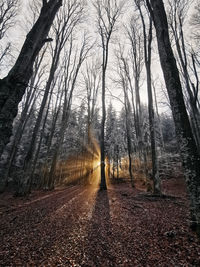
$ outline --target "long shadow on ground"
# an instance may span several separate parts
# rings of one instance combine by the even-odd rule
[[[114,258],[111,254],[110,250],[109,245],[112,239],[111,219],[110,216],[109,198],[106,190],[104,191],[98,190],[90,224],[88,232],[87,240],[85,246],[85,263],[81,266],[114,266],[114,262],[115,262]]]

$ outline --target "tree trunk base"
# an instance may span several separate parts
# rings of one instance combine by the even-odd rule
[[[200,223],[198,223],[194,221],[193,220],[190,224],[190,227],[192,231],[196,232],[197,235],[200,239]]]
[[[23,198],[27,197],[30,193],[29,192],[18,190],[20,191],[14,191],[16,192],[12,195],[15,197],[23,197]]]
[[[156,190],[154,189],[152,194],[155,196],[162,197],[163,194],[162,194],[160,190]]]
[[[106,184],[100,184],[100,189],[101,191],[106,190],[107,190],[107,188]]]
[[[6,183],[3,179],[0,183],[0,194],[4,192],[6,188]]]

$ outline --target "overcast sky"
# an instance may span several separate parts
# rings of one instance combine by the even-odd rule
[[[17,56],[18,52],[23,44],[27,32],[30,27],[25,22],[29,12],[28,5],[31,0],[21,0],[21,5],[15,26],[8,32],[7,37],[8,38],[3,41],[7,41],[12,42],[15,56]],[[114,68],[116,64],[116,60],[114,55],[114,51],[116,48],[116,44],[112,42],[110,48],[109,62],[107,78],[107,85],[114,96],[121,98],[123,101],[123,95],[122,90],[116,88],[116,85],[113,84],[110,78],[111,78],[115,75]],[[121,43],[127,43],[123,41],[124,37],[122,23],[126,23],[129,19],[134,9],[131,5],[132,5],[132,1],[129,1],[122,15],[119,20],[117,25],[118,29],[113,35],[114,41],[117,36]],[[156,83],[159,88],[161,83],[164,84],[159,62],[157,54],[156,39],[153,42],[153,49],[152,72],[153,78],[156,79]],[[95,14],[90,7],[89,13],[90,17],[87,23],[83,26],[90,30],[92,36],[98,37],[97,35],[95,36],[97,30],[94,21]],[[143,102],[147,102],[147,93],[145,79],[145,67],[142,76],[143,82],[142,80],[141,97]],[[116,109],[119,111],[122,105],[120,101],[119,102],[116,98],[112,100]],[[7,74],[8,68],[0,73],[1,77]],[[157,93],[158,91],[159,100],[164,100],[160,98],[162,97],[158,87]],[[108,95],[107,97],[107,105],[110,101]],[[100,56],[101,55],[101,51],[98,47],[99,51]],[[99,48],[99,41],[96,42]],[[110,93],[107,91],[107,95]],[[161,105],[160,108],[164,108]],[[12,62],[9,67],[13,64]],[[192,12],[192,7],[190,13]]]

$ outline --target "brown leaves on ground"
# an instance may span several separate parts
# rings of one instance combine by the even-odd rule
[[[188,202],[183,181],[179,179],[171,179],[163,183],[163,189],[168,196],[164,198],[153,197],[141,190],[133,189],[127,184],[112,185],[107,191],[98,191],[97,188],[76,186],[70,187],[66,189],[49,193],[36,192],[27,200],[16,200],[7,194],[1,195],[0,206],[0,237],[1,241],[0,252],[0,266],[109,266],[180,266],[200,266],[200,245],[196,235],[188,228],[189,214]]]

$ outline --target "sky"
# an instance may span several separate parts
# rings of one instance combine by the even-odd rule
[[[121,101],[118,101],[117,98],[123,99],[123,95],[122,90],[118,89],[115,84],[112,83],[112,78],[116,75],[114,69],[116,64],[116,60],[114,54],[114,50],[116,49],[116,45],[113,41],[117,35],[121,42],[123,42],[124,34],[122,28],[123,28],[122,24],[128,21],[134,9],[135,8],[131,9],[132,4],[130,0],[127,5],[117,24],[119,30],[113,34],[111,41],[110,47],[110,51],[107,76],[107,86],[109,89],[106,94],[107,106],[111,100],[109,96],[110,92],[115,96],[112,100],[113,105],[118,112],[122,109],[122,105]],[[27,24],[25,23],[28,12],[28,3],[33,0],[21,0],[21,4],[19,14],[15,26],[8,32],[6,41],[13,43],[13,47],[14,55],[17,56],[24,41],[27,33],[30,26],[27,27]],[[162,73],[157,55],[156,40],[153,40],[153,50],[152,71],[153,79],[156,79],[157,89],[158,102],[163,102],[163,94],[161,93],[159,88],[164,82]],[[95,35],[97,30],[96,25],[93,21],[95,17],[95,13],[90,8],[89,14],[90,18],[83,26],[90,30],[91,35]],[[144,103],[147,103],[147,93],[145,75],[145,67],[142,77],[141,98]],[[14,59],[9,66],[2,71],[1,70],[0,77],[5,76],[14,61]],[[99,47],[100,42],[98,37],[96,42],[98,47],[98,53],[101,57],[101,51]],[[161,112],[165,111],[166,107],[160,104],[159,107]],[[191,8],[190,13],[194,10]],[[79,103],[80,99],[77,100]]]

